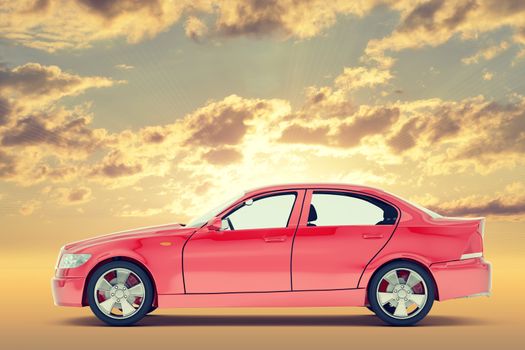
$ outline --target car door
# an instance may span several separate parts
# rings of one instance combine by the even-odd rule
[[[313,290],[357,288],[358,282],[362,272],[367,264],[388,240],[394,231],[400,212],[393,206],[377,198],[359,193],[333,190],[308,190],[303,211],[294,241],[292,261],[292,290]]]
[[[291,291],[291,276],[290,265],[292,241],[297,226],[304,197],[306,190],[268,192],[245,200],[235,205],[233,209],[221,216],[223,224],[221,231],[211,231],[204,227],[197,231],[186,244],[183,254],[183,267],[186,293],[262,292],[273,291]]]

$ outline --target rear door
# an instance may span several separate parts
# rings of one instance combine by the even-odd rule
[[[357,288],[358,282],[362,272],[367,264],[388,240],[394,231],[399,216],[398,211],[395,207],[377,198],[360,193],[334,190],[308,190],[305,199],[305,203],[295,238],[292,251],[292,290],[317,290]]]

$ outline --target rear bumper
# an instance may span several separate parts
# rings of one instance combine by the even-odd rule
[[[54,304],[58,306],[70,306],[79,307],[83,306],[82,300],[83,296],[84,282],[84,277],[78,277],[58,278],[56,277],[51,280],[52,295],[53,293]]]
[[[487,262],[482,258],[474,258],[470,259],[431,264],[430,269],[436,282],[438,291],[438,299],[440,301],[454,298],[469,297],[484,295],[490,295],[491,289],[491,264]]]

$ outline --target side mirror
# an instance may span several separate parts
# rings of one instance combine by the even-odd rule
[[[222,227],[222,222],[221,218],[217,217],[214,217],[207,223],[206,228],[211,231],[220,231]]]

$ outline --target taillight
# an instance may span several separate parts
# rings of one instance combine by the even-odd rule
[[[485,222],[485,218],[481,218],[480,222],[478,226],[478,231],[482,238],[482,239],[484,238]]]
[[[468,240],[465,250],[460,258],[462,260],[483,257],[483,243],[485,223],[485,218],[481,218],[478,223],[476,231],[473,231]]]

